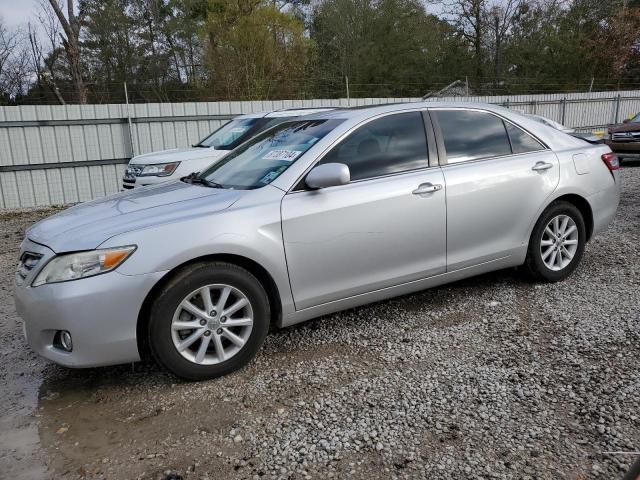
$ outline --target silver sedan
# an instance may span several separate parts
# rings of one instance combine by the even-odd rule
[[[324,112],[282,123],[243,144],[196,177],[115,195],[73,207],[29,228],[21,249],[15,295],[29,344],[41,355],[69,367],[88,367],[136,361],[148,353],[174,374],[191,380],[217,377],[244,366],[258,351],[271,325],[284,327],[333,312],[492,271],[522,265],[539,281],[555,282],[564,279],[578,267],[587,241],[609,224],[619,203],[618,161],[607,146],[588,143],[503,108],[478,104],[432,102],[400,104]]]

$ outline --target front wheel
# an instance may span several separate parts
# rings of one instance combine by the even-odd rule
[[[567,278],[577,267],[582,257],[586,241],[586,230],[583,217],[579,209],[569,202],[559,201],[551,204],[543,213],[534,227],[530,240],[527,255],[526,266],[534,278],[549,282],[555,282]]]
[[[261,346],[268,331],[270,314],[268,297],[260,282],[248,271],[235,265],[221,262],[194,264],[179,272],[163,289],[153,302],[149,327],[149,341],[153,355],[160,364],[178,376],[188,380],[204,380],[224,375],[242,367],[253,358]]]

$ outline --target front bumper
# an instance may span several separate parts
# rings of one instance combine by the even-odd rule
[[[28,343],[35,352],[56,363],[69,367],[94,367],[132,362],[140,359],[136,336],[138,316],[144,300],[152,288],[166,272],[158,272],[141,275],[124,275],[115,271],[79,280],[33,287],[28,286],[37,274],[34,270],[25,283],[16,274],[15,297],[16,309],[23,320]],[[69,353],[54,345],[54,336],[57,330],[70,331],[73,341],[73,350]],[[22,248],[31,251],[42,247],[27,240]],[[44,266],[44,260],[38,270]]]

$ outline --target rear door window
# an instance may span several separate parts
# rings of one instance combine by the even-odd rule
[[[499,117],[484,112],[469,110],[433,110],[439,124],[442,134],[448,162],[450,164],[486,158],[508,155],[512,153],[510,142],[504,123]]]

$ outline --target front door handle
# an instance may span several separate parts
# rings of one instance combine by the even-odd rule
[[[553,164],[544,162],[542,161],[538,161],[532,168],[533,171],[542,171],[547,170],[553,167]]]
[[[420,186],[412,192],[414,195],[419,195],[431,193],[438,191],[442,189],[442,185],[440,184],[433,184],[429,182],[418,185]]]

